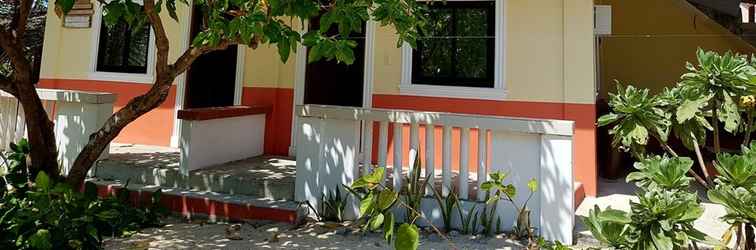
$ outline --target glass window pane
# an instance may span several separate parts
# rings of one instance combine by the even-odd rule
[[[128,66],[147,67],[147,60],[149,44],[149,31],[146,27],[136,34],[133,34],[130,38],[130,45],[128,53]]]
[[[457,41],[457,61],[456,65],[457,72],[456,76],[459,78],[487,78],[488,74],[488,54],[494,52],[489,50],[489,44],[490,38],[459,38]]]
[[[435,3],[430,9],[426,15],[428,28],[426,31],[429,33],[422,35],[425,37],[440,37],[453,35],[452,34],[453,13],[452,9],[446,7],[441,3]]]
[[[126,43],[126,38],[125,34],[127,30],[127,27],[125,23],[119,22],[119,23],[109,27],[104,24],[102,27],[107,35],[101,39],[100,49],[103,54],[101,63],[107,66],[118,66],[122,64],[124,54],[123,54]]]
[[[488,21],[489,17],[486,9],[480,8],[461,8],[457,10],[456,20],[455,20],[457,28],[457,36],[487,36],[492,34],[488,34],[489,27]]]
[[[440,77],[445,78],[452,76],[452,55],[453,51],[451,48],[452,40],[448,39],[424,39],[417,54],[421,57],[418,72],[422,78],[432,77],[436,78]]]

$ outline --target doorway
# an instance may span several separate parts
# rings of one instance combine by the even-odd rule
[[[350,65],[339,63],[334,59],[329,61],[322,59],[316,62],[308,63],[305,68],[304,93],[303,104],[335,105],[340,106],[363,107],[365,61],[366,33],[366,26],[363,21],[361,32],[353,32],[349,37],[358,44],[353,50],[354,56],[354,62]],[[309,30],[319,29],[319,18],[314,18],[309,21]],[[327,33],[329,35],[334,35],[339,32],[335,24]]]
[[[195,60],[187,71],[184,108],[198,108],[213,107],[230,106],[234,105],[236,88],[238,46],[234,45],[223,50],[215,51],[202,55]],[[190,34],[192,39],[202,30],[203,24],[203,18],[202,13],[196,5],[193,9]]]

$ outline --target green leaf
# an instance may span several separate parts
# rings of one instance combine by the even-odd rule
[[[360,214],[363,216],[369,213],[373,205],[374,196],[372,192],[365,197],[365,198],[360,201]]]
[[[56,6],[60,7],[60,8],[64,15],[69,13],[72,9],[74,5],[75,1],[76,0],[58,0],[55,2]]]
[[[536,179],[534,178],[533,178],[527,183],[528,187],[531,192],[536,192],[538,187],[538,183]]]
[[[704,98],[693,100],[685,100],[678,108],[676,114],[678,124],[679,123],[683,123],[696,116],[696,115],[701,109],[707,105],[708,99]]]
[[[396,192],[390,189],[384,189],[378,194],[378,198],[377,202],[378,208],[381,211],[388,209],[394,204],[397,199],[398,195]]]
[[[613,123],[619,119],[620,119],[620,116],[616,114],[612,113],[601,116],[598,120],[598,127],[602,127],[610,124]]]
[[[371,217],[368,223],[371,230],[375,230],[379,229],[383,225],[384,219],[384,215],[382,214],[378,214],[372,217]]]
[[[397,231],[397,235],[396,240],[394,246],[396,250],[414,250],[418,249],[419,241],[419,231],[417,226],[405,223],[400,225]]]
[[[388,212],[384,213],[385,220],[383,224],[384,238],[386,241],[391,242],[392,237],[393,239],[395,224],[395,218],[392,212],[390,211],[386,211]]]
[[[49,177],[44,171],[40,171],[35,179],[35,186],[41,190],[48,191],[51,187],[51,182]]]
[[[34,234],[29,237],[29,242],[30,246],[36,249],[46,250],[51,249],[53,247],[50,241],[51,237],[50,232],[46,229],[38,229]]]

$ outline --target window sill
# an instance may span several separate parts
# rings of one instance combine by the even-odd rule
[[[505,88],[489,88],[467,87],[442,86],[430,85],[401,84],[399,88],[400,94],[405,95],[436,97],[458,98],[467,99],[496,100],[501,101],[506,100],[507,92]]]
[[[147,84],[152,84],[154,81],[154,77],[150,74],[128,73],[101,72],[91,72],[88,79],[93,80],[109,81],[122,82],[134,83]]]

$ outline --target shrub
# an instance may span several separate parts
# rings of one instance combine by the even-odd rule
[[[29,145],[24,141],[14,146],[9,158],[3,158],[4,164],[0,166],[3,183],[5,187],[0,198],[0,249],[100,249],[104,236],[125,236],[140,228],[159,225],[159,216],[165,212],[158,205],[161,192],[154,193],[150,204],[138,209],[126,204],[130,193],[126,188],[119,190],[116,196],[102,199],[97,198],[96,185],[86,184],[84,193],[76,191],[65,183],[53,181],[45,172],[39,172],[33,182],[25,176],[27,172],[25,161]]]

